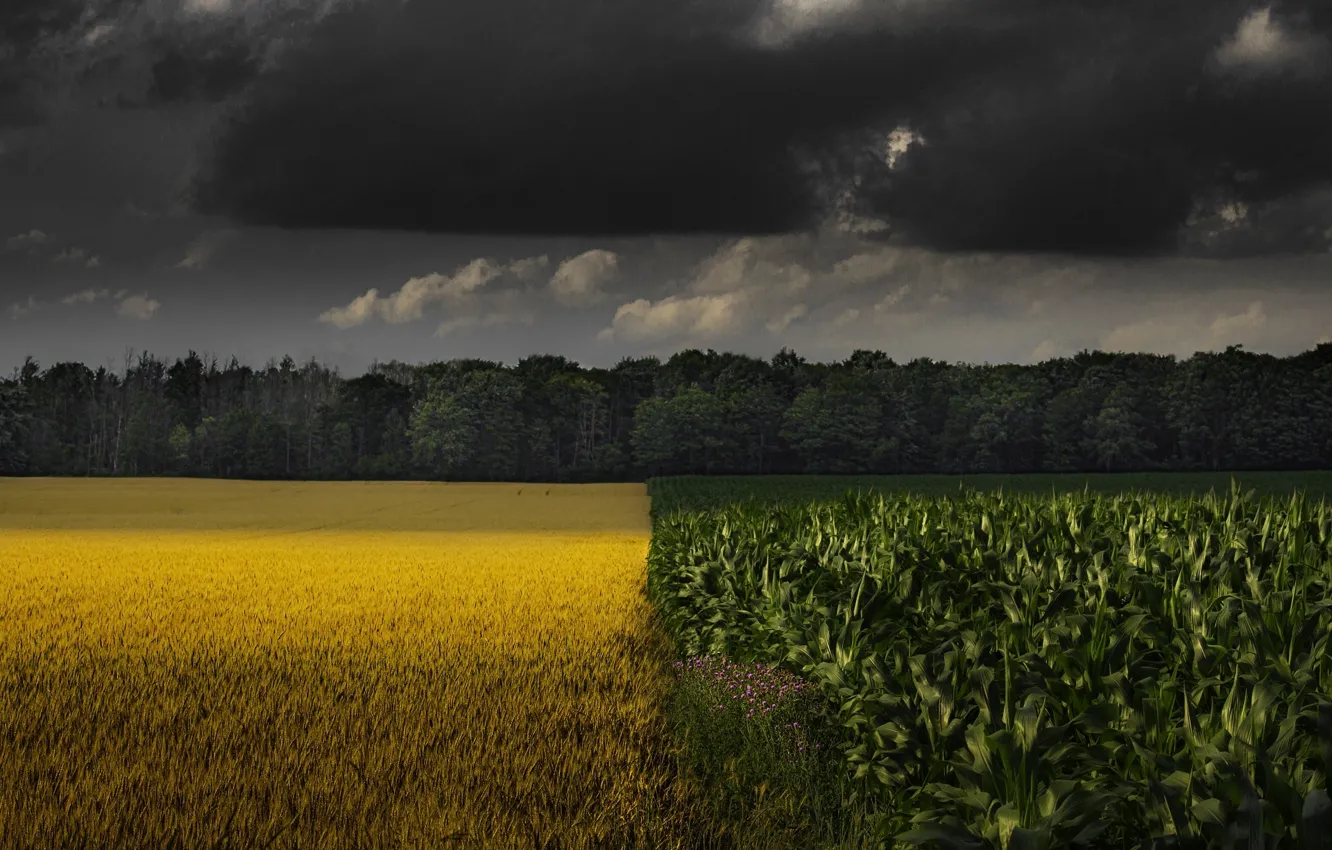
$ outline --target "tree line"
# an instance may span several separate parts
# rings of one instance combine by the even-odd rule
[[[312,359],[299,365],[289,357],[255,368],[194,353],[170,362],[147,353],[127,353],[120,370],[62,361],[43,369],[31,357],[0,385],[0,475],[176,475],[283,479],[419,479],[553,481],[623,481],[667,474],[1085,472],[1091,471],[1309,469],[1332,467],[1332,343],[1308,351],[1282,358],[1232,347],[1187,358],[1136,353],[1085,352],[1032,365],[951,364],[923,358],[900,364],[880,352],[859,350],[838,363],[815,363],[785,348],[770,359],[691,348],[667,358],[625,358],[610,368],[585,368],[559,355],[534,355],[509,365],[474,358],[424,364],[376,363],[362,376],[347,378]]]

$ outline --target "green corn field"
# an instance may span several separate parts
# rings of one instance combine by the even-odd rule
[[[773,663],[818,683],[837,736],[843,800],[872,812],[863,827],[885,846],[955,848],[1332,848],[1332,805],[1326,788],[1332,749],[1332,505],[1301,494],[1260,497],[1234,487],[1220,495],[1054,493],[1017,495],[963,490],[948,496],[864,491],[822,500],[747,499],[734,505],[677,492],[658,502],[649,559],[649,591],[684,654]]]

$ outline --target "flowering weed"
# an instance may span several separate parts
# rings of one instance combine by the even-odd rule
[[[833,827],[837,819],[829,813],[840,809],[840,787],[837,765],[828,748],[834,739],[826,725],[825,700],[813,684],[788,671],[760,663],[739,664],[720,656],[706,655],[675,662],[676,684],[670,706],[675,729],[692,767],[706,787],[718,818],[741,826],[737,831],[749,847],[809,846],[815,835]]]

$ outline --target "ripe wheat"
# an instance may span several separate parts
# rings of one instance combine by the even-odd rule
[[[304,847],[625,846],[648,841],[648,825],[686,812],[663,745],[659,704],[669,684],[661,633],[653,625],[643,586],[648,527],[642,488],[505,485],[266,484],[253,482],[0,480],[0,846],[216,846],[228,837],[233,845]]]

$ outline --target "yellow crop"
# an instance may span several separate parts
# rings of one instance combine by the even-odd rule
[[[650,824],[682,816],[683,792],[668,767],[659,704],[667,688],[662,643],[643,594],[647,498],[639,486],[345,484],[173,481],[0,480],[0,846],[214,846],[229,833],[231,846],[378,847],[628,846],[647,840]]]

